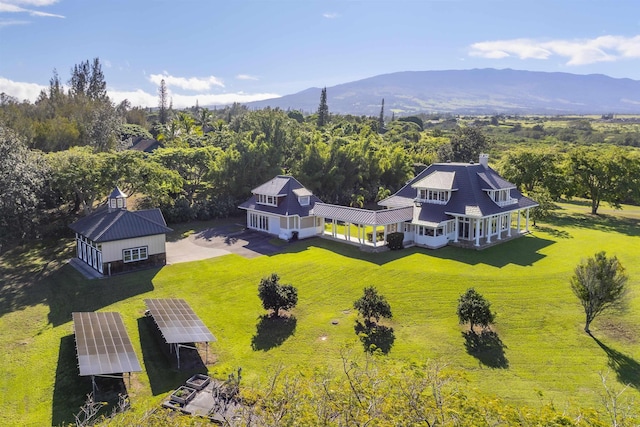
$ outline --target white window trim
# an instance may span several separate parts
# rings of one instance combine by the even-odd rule
[[[448,203],[451,197],[451,190],[436,189],[422,188],[418,188],[417,201],[424,203],[435,204],[439,204],[443,205]]]
[[[276,196],[272,196],[261,194],[256,194],[256,201],[258,204],[277,207],[278,205],[278,197]]]
[[[142,246],[140,247],[123,249],[122,254],[122,258],[124,263],[136,262],[148,259],[148,246]],[[127,259],[127,255],[129,255],[129,259]]]

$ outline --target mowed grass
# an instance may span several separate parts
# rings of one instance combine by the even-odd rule
[[[77,375],[71,311],[120,311],[144,371],[133,375],[128,387],[134,410],[142,411],[159,404],[164,396],[191,375],[173,370],[144,322],[144,298],[183,297],[219,339],[209,347],[209,374],[222,378],[242,367],[244,385],[265,385],[277,367],[285,367],[288,373],[307,372],[315,367],[338,367],[345,347],[355,355],[365,351],[353,329],[358,315],[351,307],[365,286],[375,285],[391,304],[394,318],[383,323],[394,329],[390,350],[384,357],[402,363],[438,360],[466,373],[468,391],[498,396],[511,404],[534,406],[552,401],[557,409],[600,406],[602,388],[599,373],[609,372],[610,379],[630,384],[626,394],[640,396],[640,207],[625,206],[623,212],[602,208],[602,216],[590,216],[586,203],[564,203],[553,218],[539,224],[530,235],[480,252],[449,247],[434,251],[415,249],[375,254],[364,253],[351,246],[317,238],[289,244],[279,254],[248,259],[233,255],[88,282],[69,266],[57,267],[65,248],[30,250],[27,262],[18,250],[1,257],[3,278],[0,305],[1,378],[0,383],[0,407],[14,425],[40,425],[70,422],[91,386],[88,380]],[[591,327],[596,340],[583,333],[583,310],[569,288],[569,279],[580,260],[601,250],[617,255],[629,273],[630,296],[626,311],[599,317]],[[465,351],[464,327],[459,325],[455,313],[458,296],[472,286],[491,301],[497,322],[494,329],[502,346],[478,359]],[[273,272],[298,288],[299,302],[288,322],[268,322],[256,293],[259,279]],[[57,262],[47,264],[47,253]]]

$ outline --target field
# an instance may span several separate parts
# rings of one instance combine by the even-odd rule
[[[337,364],[343,347],[362,352],[362,345],[353,331],[357,316],[351,306],[367,285],[375,285],[390,303],[395,317],[384,324],[393,328],[386,357],[400,362],[438,360],[465,372],[469,389],[500,397],[511,404],[534,406],[550,402],[569,413],[580,407],[598,407],[603,390],[599,373],[609,373],[610,380],[631,384],[626,393],[640,400],[640,249],[640,208],[626,205],[622,211],[602,210],[602,216],[592,217],[585,202],[563,203],[553,218],[537,225],[532,234],[480,252],[449,247],[434,251],[419,249],[370,254],[346,245],[317,238],[286,245],[281,253],[249,260],[233,255],[94,281],[87,281],[63,261],[72,255],[68,243],[51,243],[8,251],[0,259],[0,366],[0,408],[6,419],[18,426],[69,423],[91,388],[89,380],[78,376],[71,319],[71,311],[120,311],[144,371],[133,375],[129,389],[133,409],[144,410],[159,404],[162,398],[190,375],[172,370],[143,322],[144,298],[180,297],[185,299],[219,340],[209,347],[210,375],[222,378],[242,366],[244,385],[264,385],[277,365],[292,371]],[[591,327],[596,340],[583,333],[583,310],[567,284],[577,262],[601,250],[617,255],[629,273],[631,291],[626,311],[598,317]],[[496,315],[494,351],[476,358],[465,350],[464,328],[458,324],[455,312],[458,296],[472,285],[491,302]],[[276,271],[284,282],[298,287],[299,303],[288,322],[280,323],[275,334],[257,296],[259,279]]]

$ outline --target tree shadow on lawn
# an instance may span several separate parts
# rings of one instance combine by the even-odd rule
[[[154,396],[176,389],[195,373],[207,374],[208,371],[197,350],[180,348],[181,369],[177,370],[177,358],[175,354],[166,343],[151,316],[144,316],[137,319],[140,341],[143,357],[144,368],[149,379],[151,390]]]
[[[29,243],[6,250],[0,257],[0,316],[11,312],[18,311],[30,306],[46,303],[50,296],[49,285],[51,277],[58,275],[61,269],[65,268],[66,261],[73,255],[72,246],[62,239],[54,240],[48,240]]]
[[[574,237],[571,234],[564,230],[561,230],[547,226],[536,225],[533,230],[543,232],[549,234],[555,238],[562,239],[570,239]]]
[[[605,214],[577,213],[559,213],[544,219],[543,223],[563,227],[587,228],[607,232],[615,232],[625,234],[629,236],[640,236],[640,219],[622,217]]]
[[[290,336],[294,334],[297,324],[297,320],[295,316],[283,317],[264,315],[260,317],[256,327],[256,333],[252,338],[251,346],[254,351],[267,351],[284,343]]]
[[[504,350],[506,347],[495,332],[486,330],[478,334],[472,331],[463,332],[462,335],[465,340],[465,348],[468,354],[476,358],[483,365],[493,368],[505,369],[509,367],[509,363],[505,355]]]
[[[616,350],[609,347],[592,335],[591,336],[595,342],[604,350],[608,357],[608,364],[616,373],[619,381],[624,384],[628,384],[636,389],[640,390],[640,363],[634,359]]]
[[[362,343],[366,352],[372,353],[379,351],[383,354],[388,354],[395,341],[395,336],[393,328],[371,322],[361,323],[358,319],[354,327],[355,331]]]
[[[87,280],[70,265],[66,265],[50,279],[49,289],[48,304],[50,308],[49,320],[55,327],[70,321],[72,312],[91,312],[119,301],[152,291],[154,287],[152,281],[162,268],[154,268],[120,275],[109,278],[94,280]]]

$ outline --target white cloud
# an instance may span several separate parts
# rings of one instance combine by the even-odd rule
[[[17,82],[1,77],[0,78],[0,93],[4,92],[5,93],[16,98],[20,101],[27,100],[34,102],[37,98],[41,91],[47,89],[47,87],[35,83]]]
[[[29,22],[31,21],[17,20],[12,20],[4,21],[0,20],[0,28],[15,25],[23,25],[31,23]]]
[[[187,90],[198,91],[210,90],[212,86],[225,87],[223,82],[215,76],[203,77],[204,78],[192,77],[188,78],[171,76],[166,71],[162,74],[150,74],[149,80],[159,86],[163,78],[167,87],[176,87]]]
[[[554,56],[559,56],[567,59],[566,64],[572,66],[585,65],[600,62],[616,61],[625,58],[640,58],[640,36],[630,37],[606,35],[591,39],[558,40],[542,41],[530,39],[520,39],[488,41],[471,44],[469,55],[492,59],[500,59],[510,57],[516,57],[520,59],[548,59]]]
[[[196,105],[196,101],[199,105],[224,105],[236,102],[243,103],[267,99],[280,97],[281,95],[273,93],[257,93],[251,94],[242,92],[217,94],[205,93],[193,94],[187,95],[179,94],[169,91],[169,95],[175,108],[184,108]],[[47,90],[48,86],[39,85],[35,83],[19,82],[0,77],[0,92],[16,98],[20,101],[27,100],[34,103],[42,90]],[[157,93],[150,93],[139,89],[130,91],[108,90],[108,95],[113,102],[117,104],[127,98],[132,105],[144,107],[157,107],[158,103],[158,97]]]
[[[0,3],[0,13],[26,13],[31,16],[44,17],[48,17],[65,18],[64,16],[57,14],[39,11],[38,10],[23,8],[17,4],[26,4],[37,7],[52,5],[56,1],[39,0],[33,0],[19,1],[5,0]]]
[[[259,80],[258,77],[246,74],[238,74],[236,77],[236,79],[241,80],[252,80],[256,81]]]
[[[339,17],[339,14],[335,13],[323,13],[323,15],[322,16],[327,19],[334,19]]]

